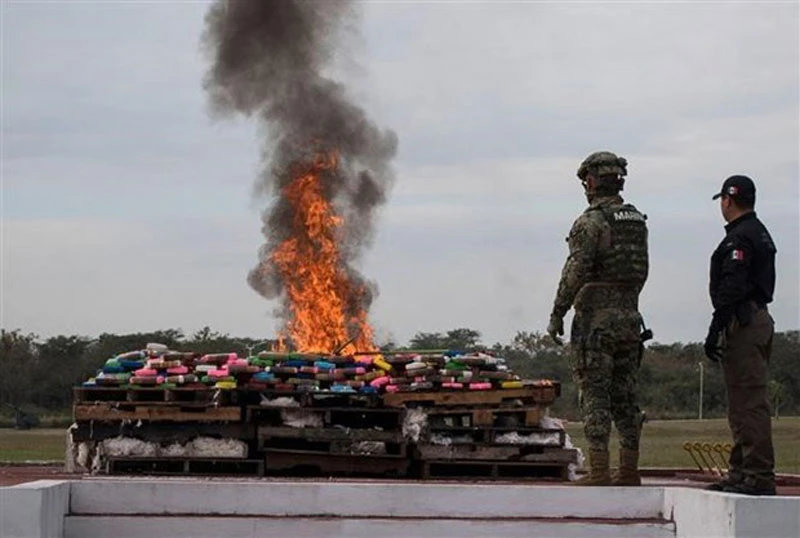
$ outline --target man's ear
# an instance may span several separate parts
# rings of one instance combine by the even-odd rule
[[[594,176],[590,174],[587,174],[586,179],[586,186],[588,190],[594,190],[596,185]]]

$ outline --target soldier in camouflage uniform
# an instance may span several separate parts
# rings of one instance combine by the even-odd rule
[[[575,309],[570,338],[573,375],[578,386],[585,433],[589,446],[590,473],[578,483],[585,485],[641,485],[638,469],[640,430],[640,416],[635,394],[642,349],[641,332],[643,321],[638,309],[638,298],[648,276],[648,234],[645,216],[632,205],[625,203],[620,195],[627,172],[627,160],[610,152],[594,152],[584,160],[577,173],[584,187],[589,206],[574,222],[568,237],[569,256],[564,266],[547,331],[557,343],[561,343],[560,336],[564,334],[563,317],[573,305]],[[612,419],[620,434],[620,468],[614,479],[610,476],[608,447]]]

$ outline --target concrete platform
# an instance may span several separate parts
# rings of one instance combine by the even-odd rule
[[[474,536],[643,537],[744,537],[795,538],[800,536],[800,497],[757,498],[676,486],[655,485],[638,488],[579,488],[563,485],[346,481],[342,482],[284,480],[220,479],[100,478],[68,481],[39,481],[0,489],[0,535],[4,538],[80,538],[158,536],[225,537],[288,536],[421,537]]]

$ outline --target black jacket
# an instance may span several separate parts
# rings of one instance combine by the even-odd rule
[[[709,292],[715,310],[714,317],[720,328],[726,326],[735,312],[740,318],[740,322],[747,324],[749,312],[746,307],[748,302],[753,301],[761,308],[772,302],[775,283],[775,262],[776,248],[770,235],[766,228],[757,217],[755,212],[749,212],[726,225],[726,236],[711,256]]]

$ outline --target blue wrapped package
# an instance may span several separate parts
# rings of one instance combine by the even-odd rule
[[[274,380],[276,376],[270,372],[258,372],[253,376],[252,380],[259,382],[266,382]]]
[[[335,384],[331,386],[330,390],[333,392],[348,393],[353,393],[357,391],[352,387],[348,385],[345,385]]]
[[[314,366],[321,370],[330,370],[335,369],[336,365],[327,361],[319,360],[314,362]]]
[[[133,371],[138,370],[144,368],[145,363],[144,361],[123,359],[119,359],[118,362],[126,371]]]
[[[366,394],[377,394],[378,390],[377,387],[374,387],[369,385],[365,385],[359,389],[359,392]]]
[[[303,360],[293,359],[292,360],[288,360],[283,362],[280,366],[291,367],[300,368],[305,366],[307,365],[307,361]]]

